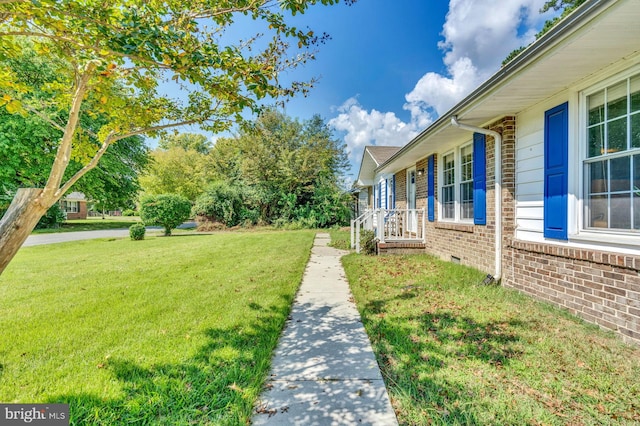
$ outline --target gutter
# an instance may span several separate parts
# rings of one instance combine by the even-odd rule
[[[494,137],[495,177],[494,175],[495,185],[494,195],[495,207],[495,268],[493,278],[496,282],[500,281],[502,273],[502,169],[501,153],[502,145],[502,135],[495,131],[479,127],[461,123],[458,120],[456,115],[451,117],[451,125],[461,129],[479,133]]]

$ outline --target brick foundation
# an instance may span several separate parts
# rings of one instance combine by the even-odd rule
[[[557,305],[582,318],[601,327],[618,332],[629,343],[640,344],[640,256],[622,255],[610,252],[588,250],[511,240],[502,264],[504,268],[503,285],[514,288],[538,299]]]

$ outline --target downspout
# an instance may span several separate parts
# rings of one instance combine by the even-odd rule
[[[458,122],[457,116],[452,116],[451,121],[452,125],[461,129],[479,133],[494,137],[495,154],[494,152],[495,164],[494,168],[495,172],[495,197],[495,272],[493,277],[497,283],[500,281],[502,273],[502,170],[501,154],[502,142],[502,135],[498,132],[475,126],[465,124]]]

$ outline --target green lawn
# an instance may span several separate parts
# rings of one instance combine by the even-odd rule
[[[132,224],[140,221],[140,218],[136,216],[109,216],[104,219],[99,217],[84,219],[68,220],[63,223],[57,228],[38,229],[33,231],[34,234],[68,232],[97,230],[114,229],[120,229],[129,228]]]
[[[23,248],[0,278],[0,402],[70,403],[72,424],[153,424],[170,425],[193,424],[230,425],[247,424],[268,371],[271,355],[301,279],[314,237],[312,230],[291,232],[248,232],[150,238],[135,242],[128,239],[87,241]]]
[[[505,288],[480,285],[484,275],[472,269],[439,260],[426,255],[377,257],[349,254],[343,261],[352,290],[381,367],[389,393],[401,425],[624,425],[640,424],[640,349],[625,345],[616,337],[563,312]]]

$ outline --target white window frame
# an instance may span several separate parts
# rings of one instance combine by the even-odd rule
[[[65,200],[64,205],[64,209],[66,213],[78,213],[80,212],[80,208],[79,201],[69,200]]]
[[[439,220],[443,222],[448,222],[465,223],[474,224],[474,219],[473,214],[468,218],[462,218],[462,202],[461,198],[462,170],[462,150],[471,147],[472,157],[471,167],[472,171],[472,186],[473,184],[473,141],[469,141],[451,150],[437,155],[440,162],[438,166],[438,184],[437,193]],[[454,163],[454,180],[453,184],[454,192],[454,218],[445,218],[444,213],[445,209],[443,197],[444,179],[444,161],[445,157],[453,153]]]
[[[640,65],[607,78],[579,92],[578,97],[578,107],[576,112],[578,116],[577,147],[579,161],[569,162],[569,173],[573,175],[572,170],[576,171],[579,178],[575,189],[576,204],[575,215],[577,222],[573,228],[575,233],[569,235],[570,240],[581,241],[590,241],[616,245],[633,246],[639,246],[640,230],[631,229],[627,230],[611,228],[595,228],[586,226],[586,210],[588,177],[586,171],[586,164],[595,158],[613,158],[610,156],[588,157],[588,114],[587,101],[588,97],[606,88],[611,87],[627,79],[640,75]],[[640,148],[626,151],[630,157],[640,154]],[[630,123],[627,123],[627,130],[630,131]]]

